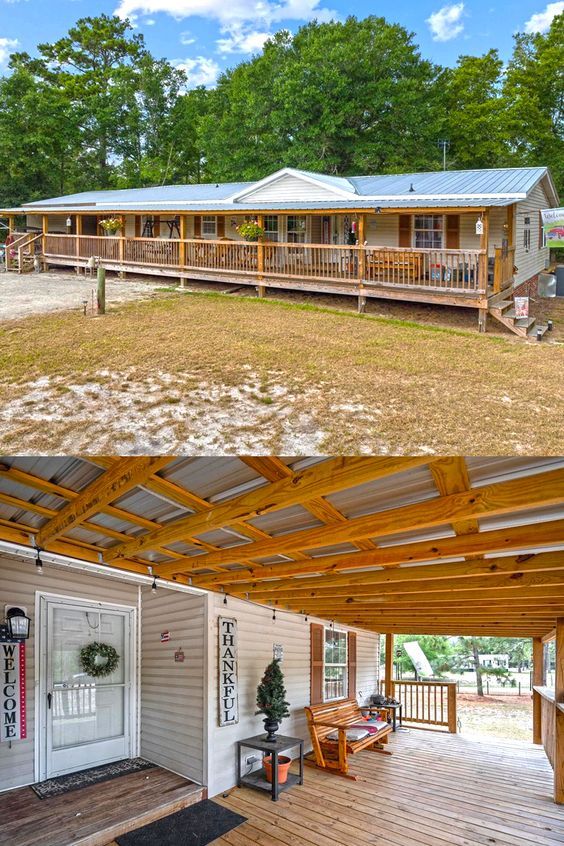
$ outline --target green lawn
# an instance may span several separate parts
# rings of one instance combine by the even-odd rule
[[[310,306],[214,294],[161,292],[155,299],[119,305],[102,318],[87,318],[75,311],[42,315],[0,325],[0,444],[6,452],[224,452],[427,454],[556,454],[562,449],[564,348],[561,344],[526,344],[520,340]]]

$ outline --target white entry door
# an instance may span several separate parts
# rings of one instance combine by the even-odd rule
[[[133,663],[132,658],[134,613],[132,609],[121,610],[101,603],[43,599],[42,603],[43,679],[43,713],[42,726],[44,759],[40,767],[40,779],[79,770],[131,756],[133,727]],[[92,677],[81,667],[80,650],[93,642],[109,644],[118,652],[119,660],[116,669],[109,675]]]

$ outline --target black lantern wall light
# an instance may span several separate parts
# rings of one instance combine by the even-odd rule
[[[26,610],[16,606],[6,606],[4,623],[0,623],[0,642],[13,641],[23,642],[29,638],[31,619],[26,615]]]

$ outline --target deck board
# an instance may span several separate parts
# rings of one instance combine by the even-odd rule
[[[354,782],[307,767],[305,785],[283,794],[278,803],[248,788],[234,789],[227,798],[217,797],[217,801],[248,817],[248,822],[216,842],[217,846],[241,846],[245,844],[285,846],[450,846],[561,846],[564,842],[564,809],[552,802],[552,771],[542,749],[526,743],[479,740],[463,736],[413,731],[398,733],[390,738],[391,758],[366,751],[351,759],[351,771],[361,779]]]
[[[187,806],[203,797],[203,791],[199,785],[159,767],[118,777],[55,797],[41,800],[29,786],[0,794],[0,846],[90,846],[103,846],[121,834]]]

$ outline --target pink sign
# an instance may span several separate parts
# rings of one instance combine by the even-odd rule
[[[25,643],[15,642],[2,642],[0,646],[0,674],[2,681],[0,688],[0,741],[11,741],[27,738],[26,711],[25,658]]]

